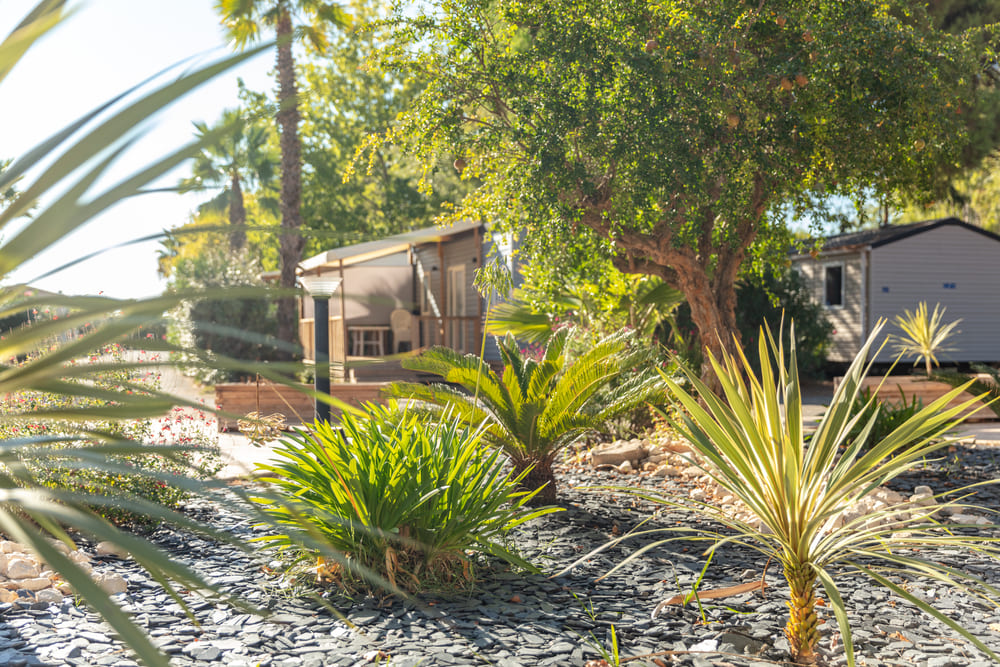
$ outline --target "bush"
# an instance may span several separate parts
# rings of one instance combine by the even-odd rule
[[[220,298],[203,297],[196,299],[186,299],[172,312],[167,336],[170,341],[186,349],[203,350],[210,359],[221,357],[247,362],[269,361],[276,358],[274,347],[263,342],[277,330],[274,306],[266,297],[259,276],[261,268],[249,251],[232,252],[225,243],[207,246],[197,257],[179,259],[171,277],[171,288],[175,290],[197,290],[210,294],[221,294]],[[245,381],[253,375],[244,370],[226,369],[195,363],[189,368],[194,378],[205,384]],[[225,293],[234,288],[242,292],[242,297]],[[248,288],[258,288],[256,295]]]
[[[188,491],[168,483],[166,476],[187,476],[206,480],[221,468],[217,448],[209,442],[206,419],[178,409],[165,419],[91,420],[83,424],[14,415],[83,409],[113,408],[115,403],[99,398],[82,398],[36,391],[22,391],[7,397],[0,407],[0,438],[42,437],[41,444],[20,449],[19,456],[36,483],[47,488],[103,496],[111,502],[91,507],[94,511],[115,523],[136,526],[149,526],[154,522],[126,508],[136,498],[173,508],[189,496]],[[159,376],[150,370],[123,369],[104,370],[94,374],[93,383],[96,388],[118,392],[153,391],[159,388]],[[140,452],[109,454],[105,468],[79,466],[80,448],[127,440],[151,445]],[[105,347],[103,354],[90,357],[90,364],[122,363],[124,352],[119,345]],[[72,455],[61,456],[59,452],[72,450]],[[81,430],[93,435],[80,437]],[[179,451],[173,447],[192,448]]]
[[[854,426],[848,433],[845,444],[849,446],[862,436],[869,423],[874,419],[865,442],[861,444],[861,450],[866,450],[874,443],[880,443],[923,408],[922,402],[916,396],[908,403],[904,394],[900,391],[900,402],[880,401],[869,388],[863,388],[855,398],[851,411],[852,415],[862,415]]]
[[[446,414],[439,421],[427,422],[416,416],[370,405],[362,416],[344,415],[339,429],[322,422],[285,440],[275,452],[282,461],[260,467],[272,475],[263,479],[279,489],[277,497],[256,499],[276,524],[287,529],[287,533],[263,538],[284,549],[302,544],[304,535],[320,536],[325,545],[346,555],[347,559],[331,567],[320,557],[319,577],[335,577],[344,585],[360,577],[393,588],[417,590],[427,585],[472,581],[466,551],[486,553],[523,567],[531,568],[500,542],[507,529],[552,510],[528,511],[524,506],[531,496],[515,490],[524,474],[514,476],[499,453],[487,449],[481,442],[481,432],[459,425]]]

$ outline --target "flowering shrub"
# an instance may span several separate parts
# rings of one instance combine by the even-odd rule
[[[114,403],[98,398],[76,398],[37,391],[25,391],[5,396],[0,404],[0,439],[48,436],[68,439],[24,448],[21,459],[37,484],[49,488],[97,494],[122,502],[94,507],[95,511],[117,523],[142,524],[149,521],[124,508],[129,499],[139,498],[172,508],[187,497],[187,492],[159,478],[165,475],[183,475],[200,479],[208,478],[222,468],[217,449],[210,439],[212,428],[209,417],[203,412],[175,408],[168,416],[158,419],[103,420],[80,424],[64,419],[43,419],[29,413],[62,412],[82,408],[114,407]],[[109,456],[117,470],[78,466],[75,457],[59,456],[58,450],[121,441],[132,441],[165,447],[161,454],[148,447],[141,452]],[[130,394],[144,390],[153,391],[159,388],[160,376],[155,370],[121,368],[110,370],[100,369],[89,380],[95,388]],[[115,344],[86,359],[71,361],[72,365],[85,364],[98,365],[110,360],[121,362],[126,352]],[[156,362],[157,357],[146,357],[140,352],[140,361]],[[37,456],[39,450],[54,451],[50,456]],[[189,447],[193,449],[178,451],[167,447]]]

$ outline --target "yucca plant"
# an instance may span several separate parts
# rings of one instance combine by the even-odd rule
[[[394,383],[385,391],[389,396],[419,401],[435,414],[447,412],[457,419],[476,428],[482,426],[484,440],[507,454],[527,490],[538,491],[534,502],[549,504],[555,501],[557,488],[552,466],[559,452],[585,434],[598,429],[612,419],[662,395],[655,372],[646,364],[648,351],[628,351],[626,334],[618,334],[604,338],[571,363],[567,363],[565,351],[570,332],[562,329],[550,338],[540,359],[536,360],[522,352],[515,337],[510,334],[497,341],[504,368],[499,376],[478,356],[460,354],[447,348],[434,348],[402,362],[405,368],[438,375],[448,384],[425,385],[401,382]]]
[[[977,400],[951,408],[946,406],[967,387],[961,386],[926,406],[876,442],[868,440],[878,415],[867,418],[855,413],[854,404],[870,365],[864,361],[881,329],[879,325],[859,352],[812,437],[804,438],[801,393],[793,344],[786,360],[784,348],[763,330],[759,342],[760,376],[753,375],[746,357],[709,358],[723,389],[719,397],[690,368],[683,371],[694,388],[692,393],[668,376],[664,378],[671,395],[683,409],[684,417],[671,423],[689,440],[703,467],[718,484],[742,503],[756,521],[746,521],[710,505],[685,505],[734,531],[730,534],[712,534],[713,550],[726,541],[746,545],[781,563],[790,590],[789,617],[785,631],[796,663],[815,663],[821,623],[817,615],[817,591],[821,588],[838,622],[850,666],[855,660],[846,604],[837,585],[837,572],[844,567],[857,570],[947,625],[995,659],[999,657],[955,621],[892,580],[894,575],[913,575],[960,588],[994,601],[1000,598],[1000,591],[971,574],[943,565],[921,551],[940,547],[998,554],[994,538],[965,536],[944,528],[939,520],[940,511],[964,506],[953,500],[934,507],[891,506],[851,520],[848,511],[870,492],[913,469],[950,443],[944,435]],[[867,419],[859,436],[851,443],[848,436],[861,419]]]
[[[501,538],[508,529],[555,509],[528,510],[524,506],[531,494],[515,490],[525,473],[513,473],[497,450],[486,448],[481,441],[482,431],[458,424],[446,411],[438,422],[376,406],[368,406],[362,415],[344,414],[338,429],[321,422],[286,439],[274,450],[279,462],[259,467],[270,474],[263,479],[281,491],[277,496],[257,500],[283,533],[260,538],[279,547],[298,549],[304,535],[312,534],[348,558],[329,568],[321,567],[321,574],[338,568],[342,580],[378,575],[393,588],[418,590],[429,581],[443,583],[470,578],[466,551],[485,553],[529,569],[533,568],[504,546]]]
[[[923,360],[927,376],[932,376],[932,366],[939,366],[937,355],[953,349],[944,347],[945,342],[952,336],[960,331],[955,330],[961,319],[946,323],[941,322],[946,309],[937,304],[929,315],[927,302],[920,302],[914,313],[905,309],[903,314],[895,317],[895,324],[902,330],[904,335],[894,337],[896,351],[902,356],[916,356],[914,366]]]

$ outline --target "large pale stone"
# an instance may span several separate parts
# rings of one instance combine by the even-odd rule
[[[930,486],[924,485],[919,485],[914,488],[914,494],[928,494],[932,496],[934,495],[934,491]]]
[[[17,601],[19,597],[15,591],[4,589],[0,589],[0,603],[9,603]]]
[[[96,546],[95,551],[98,555],[112,555],[123,559],[128,558],[130,554],[128,551],[113,543],[108,541],[102,541]]]
[[[13,557],[8,561],[7,568],[7,576],[11,579],[19,579],[35,578],[39,576],[40,570],[38,563],[26,557]]]
[[[106,593],[111,594],[124,593],[127,589],[127,584],[123,577],[115,573],[106,573],[97,575],[94,580]]]
[[[59,540],[55,539],[50,539],[49,541],[52,546],[59,552],[64,555],[68,555],[72,549],[67,544]]]
[[[919,507],[931,507],[937,505],[937,502],[932,493],[920,492],[922,493],[914,493],[909,499],[910,503]]]
[[[635,471],[630,460],[626,460],[617,467],[618,471],[623,474],[629,474]]]
[[[37,602],[59,603],[63,601],[64,595],[55,589],[47,588],[37,592],[35,596]]]
[[[24,553],[28,550],[24,546],[16,542],[5,540],[0,542],[0,552],[5,553]]]
[[[89,555],[81,551],[77,550],[69,553],[69,559],[76,563],[89,563],[91,559]]]
[[[612,465],[616,467],[627,461],[632,462],[637,462],[645,459],[649,450],[638,441],[617,441],[608,445],[601,446],[590,452],[592,466]]]
[[[50,579],[45,577],[38,577],[34,578],[22,579],[17,582],[19,588],[31,591],[38,591],[50,587],[52,583]]]

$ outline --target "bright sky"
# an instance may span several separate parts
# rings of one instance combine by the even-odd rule
[[[211,0],[90,0],[77,4],[80,10],[38,42],[0,86],[0,158],[16,157],[88,111],[153,74],[187,58],[204,54],[203,64],[231,54]],[[12,281],[25,281],[83,255],[183,224],[204,196],[168,194],[146,195],[121,203],[10,277]],[[198,89],[157,117],[142,140],[132,147],[116,172],[119,178],[192,140],[192,120],[216,121],[224,108],[236,106],[238,76],[253,90],[271,90],[272,51],[268,51]],[[33,284],[42,289],[69,294],[98,294],[127,298],[157,295],[164,288],[156,273],[156,241],[104,253],[94,259]],[[5,37],[38,0],[4,0],[0,5],[0,38]],[[173,185],[188,172],[182,168],[159,185]]]

